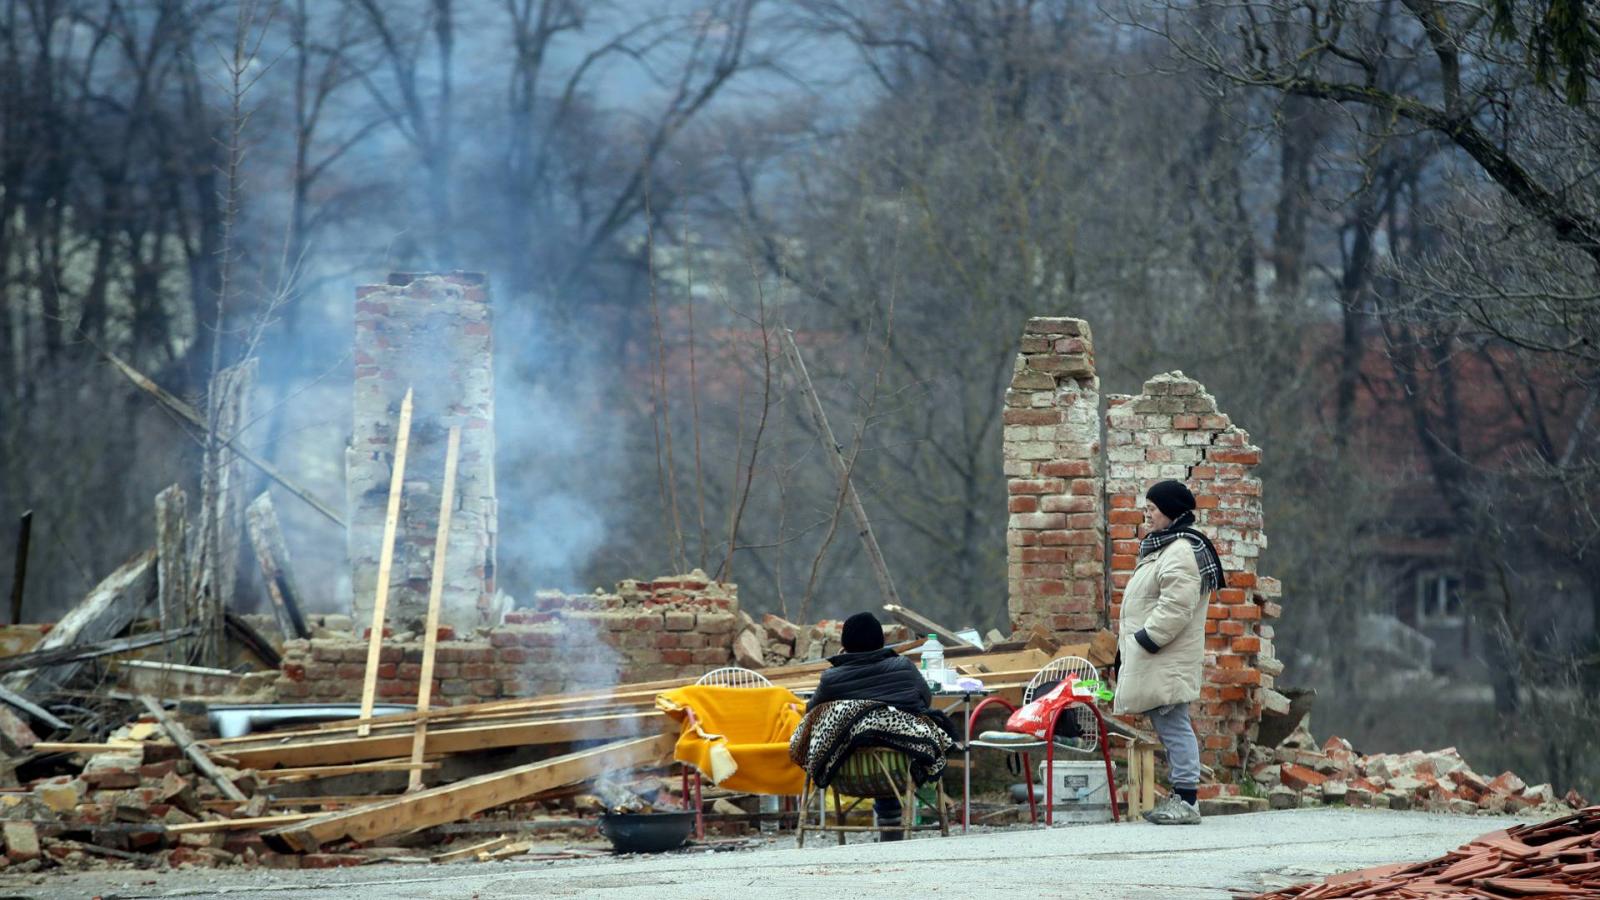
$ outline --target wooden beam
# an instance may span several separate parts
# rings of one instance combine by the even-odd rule
[[[481,852],[487,852],[499,849],[511,843],[513,839],[510,835],[502,835],[495,838],[431,856],[431,863],[447,863],[471,857]]]
[[[168,715],[156,699],[141,694],[140,701],[194,765],[214,783],[226,798],[243,802],[248,799],[231,780],[227,778],[195,743],[184,726]]]
[[[235,444],[233,435],[221,435],[222,442],[242,458],[293,495],[307,504],[341,529],[347,527],[344,519],[328,505],[291,480],[273,465],[241,445]],[[150,379],[111,352],[97,346],[98,350],[128,379],[178,416],[205,433],[208,429],[205,418],[190,405],[166,391]]]
[[[44,652],[74,645],[110,639],[122,632],[139,614],[154,595],[156,586],[155,573],[156,554],[154,550],[147,550],[131,558],[103,580],[81,601],[66,614],[35,648],[35,652]],[[47,690],[64,686],[78,673],[82,662],[54,666],[44,670],[22,670],[4,675],[3,684],[14,691]]]
[[[281,631],[286,639],[305,639],[311,637],[299,605],[300,593],[293,578],[289,555],[273,505],[270,493],[263,491],[246,509],[246,521],[249,538]]]
[[[886,604],[882,607],[892,617],[921,635],[936,634],[940,640],[956,647],[968,647],[979,649],[975,644],[961,637],[952,630],[931,620],[908,608],[895,604]]]
[[[155,497],[157,572],[157,611],[160,627],[164,629],[194,625],[189,615],[188,593],[190,585],[186,544],[187,532],[187,493],[178,485],[173,483]],[[176,647],[164,647],[163,658],[169,662],[190,660],[194,642],[186,641]]]
[[[91,642],[30,652],[0,659],[0,672],[5,672],[62,665],[161,644],[194,634],[197,629],[192,627],[149,633],[105,641]]]
[[[358,734],[364,737],[369,734],[376,687],[393,558],[393,549],[396,536],[413,407],[413,391],[409,386],[403,399],[400,412],[395,455],[393,463],[374,602],[369,629],[369,644],[363,686]]]
[[[405,760],[392,760],[349,764],[273,769],[257,772],[258,778],[268,781],[297,781],[364,773],[431,770],[439,768],[437,762],[413,762]]]
[[[84,742],[54,742],[40,741],[32,745],[31,749],[37,752],[46,753],[64,752],[91,755],[102,753],[123,752],[142,748],[142,743],[133,741],[100,743]]]
[[[460,426],[452,426],[449,430],[443,483],[424,633],[424,642],[419,683],[417,710],[422,713],[429,712],[442,594],[446,565],[461,433]],[[411,758],[413,763],[420,763],[423,757],[428,721],[425,717],[418,717],[415,726]],[[422,790],[422,769],[412,769],[408,783],[408,791]]]
[[[53,728],[64,731],[71,731],[71,726],[25,697],[5,687],[0,684],[0,700],[23,711],[36,720],[44,723]]]
[[[445,754],[504,747],[542,745],[633,736],[643,732],[676,731],[676,723],[652,710],[616,715],[558,719],[548,719],[431,730],[427,736],[426,753]],[[277,767],[336,765],[408,756],[413,743],[413,733],[409,729],[394,733],[344,736],[246,748],[229,746],[226,752],[244,766],[267,772]]]
[[[203,833],[285,826],[317,817],[319,813],[291,813],[285,814],[193,822],[164,826],[167,834]]]
[[[364,843],[391,834],[409,832],[450,822],[563,785],[578,783],[607,772],[655,763],[671,754],[676,736],[664,734],[616,742],[406,795],[359,808],[328,813],[305,822],[278,827],[262,834],[269,843],[309,852],[327,842],[347,838]]]

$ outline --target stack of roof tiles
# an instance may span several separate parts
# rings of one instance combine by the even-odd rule
[[[1600,805],[1590,807],[1534,825],[1523,825],[1488,833],[1445,855],[1420,863],[1397,863],[1336,875],[1318,883],[1308,883],[1254,896],[1253,900],[1327,900],[1333,898],[1463,900],[1600,897]]]

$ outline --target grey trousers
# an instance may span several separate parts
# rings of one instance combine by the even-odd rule
[[[1158,707],[1147,712],[1158,736],[1166,751],[1169,765],[1169,779],[1174,788],[1194,789],[1198,787],[1201,773],[1198,741],[1190,721],[1189,704],[1183,703]]]

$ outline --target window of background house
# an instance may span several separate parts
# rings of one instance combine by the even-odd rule
[[[1415,620],[1418,626],[1427,625],[1458,625],[1464,622],[1461,594],[1462,583],[1459,576],[1448,573],[1433,571],[1419,574],[1416,583],[1415,608]]]

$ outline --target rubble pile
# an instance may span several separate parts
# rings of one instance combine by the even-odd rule
[[[1337,804],[1459,813],[1519,813],[1529,810],[1565,810],[1585,806],[1585,800],[1573,790],[1558,798],[1550,784],[1529,785],[1511,771],[1488,777],[1474,771],[1453,746],[1432,752],[1414,751],[1403,753],[1361,755],[1343,738],[1331,737],[1319,747],[1303,724],[1275,749],[1253,748],[1249,771],[1256,784],[1266,790],[1272,809],[1322,804]]]
[[[1400,898],[1433,898],[1437,900],[1493,900],[1530,897],[1600,897],[1600,805],[1531,825],[1523,825],[1488,833],[1445,855],[1420,863],[1397,863],[1336,875],[1318,883],[1308,883],[1257,895],[1251,900],[1328,900],[1332,898],[1356,897],[1389,900]]]

